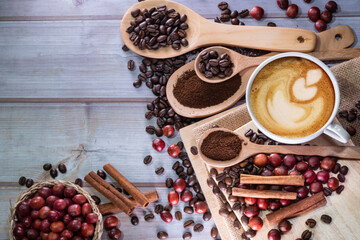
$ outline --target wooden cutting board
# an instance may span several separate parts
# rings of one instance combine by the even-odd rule
[[[344,184],[345,188],[341,195],[334,193],[326,199],[328,202],[326,206],[306,214],[290,220],[293,225],[292,230],[288,233],[283,235],[282,239],[288,240],[293,240],[301,236],[302,232],[307,229],[305,222],[309,217],[314,218],[318,222],[315,228],[310,230],[314,233],[313,239],[359,239],[360,233],[359,224],[357,220],[360,219],[360,189],[357,185],[360,181],[360,161],[339,160],[339,164],[349,166],[349,172],[346,176],[346,180]],[[234,112],[239,114],[244,111],[244,106],[240,106],[206,119],[182,129],[180,131],[181,136],[204,194],[217,226],[222,239],[238,239],[243,230],[235,230],[231,222],[227,219],[220,216],[217,212],[223,205],[219,199],[213,194],[211,189],[207,186],[206,179],[209,177],[208,172],[210,167],[205,164],[198,155],[192,155],[190,152],[190,147],[196,145],[202,132],[210,128],[213,124],[217,124],[221,127],[229,128],[242,135],[248,128],[257,129],[251,121],[243,126],[234,124]],[[320,137],[310,142],[311,144],[324,145],[343,145],[325,135],[321,135]],[[253,239],[267,239],[267,234],[270,229],[278,227],[265,224]],[[320,221],[321,214],[328,214],[334,219],[330,225],[325,224]],[[241,114],[242,119],[239,122],[247,120]],[[260,216],[262,217],[267,213],[263,211]],[[346,145],[353,145],[351,141]],[[237,212],[237,218],[241,217]],[[222,169],[217,170],[222,171]]]

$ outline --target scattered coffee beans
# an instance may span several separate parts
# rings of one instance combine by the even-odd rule
[[[218,52],[214,51],[203,51],[201,54],[199,63],[198,68],[199,70],[205,77],[210,79],[216,77],[223,78],[231,76],[233,72],[233,64],[231,60],[229,55],[225,53],[219,56]]]
[[[198,154],[198,150],[196,146],[192,146],[190,149],[190,150],[193,155],[197,155]]]
[[[129,60],[127,66],[127,68],[131,71],[133,71],[135,68],[135,62],[133,60]]]
[[[155,218],[154,214],[150,213],[148,215],[147,213],[144,217],[145,221],[148,222],[153,221],[154,217]]]
[[[302,233],[301,238],[304,240],[309,240],[311,238],[312,234],[312,232],[308,230],[306,230]]]
[[[61,174],[62,172],[63,174],[66,173],[67,169],[65,164],[61,163],[60,163],[58,167],[58,168]]]
[[[338,194],[342,194],[341,193],[344,189],[345,188],[344,185],[340,185],[336,190],[337,195]]]
[[[194,232],[202,232],[204,230],[204,226],[201,224],[199,223],[195,225],[194,228]]]
[[[183,220],[182,219],[182,213],[180,211],[176,211],[175,214],[175,219],[179,221]]]
[[[138,217],[136,216],[132,216],[131,219],[131,224],[135,226],[138,225],[139,221]]]
[[[328,215],[325,214],[321,216],[321,219],[324,223],[329,224],[331,223],[332,219],[332,218]]]
[[[52,168],[52,164],[48,163],[46,163],[43,165],[43,169],[46,171],[48,171]]]
[[[211,212],[205,212],[203,215],[203,220],[205,221],[209,221],[212,217]]]
[[[144,159],[144,161],[143,161],[145,165],[149,165],[152,161],[152,156],[151,155],[147,155]]]
[[[22,176],[19,178],[18,184],[19,182],[19,185],[24,186],[26,183],[26,179],[27,181],[26,177]]]
[[[194,224],[195,224],[193,220],[189,220],[185,222],[183,226],[184,226],[185,229],[188,229],[194,226]]]
[[[50,175],[52,178],[56,178],[58,175],[58,171],[57,170],[53,168],[53,169],[50,170]]]
[[[194,211],[193,207],[189,206],[185,206],[183,211],[188,214],[192,214]]]
[[[309,228],[314,228],[316,224],[316,221],[314,219],[310,218],[311,219],[307,219],[305,223]]]
[[[156,169],[155,172],[157,175],[162,175],[164,172],[164,168],[162,167],[160,167]]]

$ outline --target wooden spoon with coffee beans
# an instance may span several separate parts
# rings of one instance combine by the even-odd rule
[[[309,52],[314,50],[317,41],[315,33],[311,31],[302,29],[278,27],[274,28],[263,26],[242,26],[228,25],[216,23],[206,19],[190,9],[181,4],[172,1],[164,0],[142,1],[133,5],[123,16],[120,30],[122,38],[126,46],[134,52],[145,57],[158,58],[168,58],[178,56],[201,47],[213,45],[220,45],[237,46],[274,51],[288,51]],[[186,39],[188,42],[188,46],[183,46],[177,51],[170,46],[164,47],[154,50],[145,49],[141,50],[129,39],[129,34],[126,30],[134,19],[131,13],[134,9],[149,9],[165,4],[168,9],[175,9],[180,15],[185,14],[187,15],[186,25],[190,26],[186,30]]]
[[[245,69],[250,67],[257,66],[270,57],[269,55],[256,57],[248,57],[241,54],[228,48],[219,46],[213,46],[205,49],[198,54],[195,60],[195,71],[198,77],[202,80],[209,83],[218,83],[223,82],[233,77],[238,74]],[[222,78],[215,76],[211,78],[207,78],[200,70],[200,65],[203,64],[202,60],[206,57],[208,58],[209,53],[213,51],[218,53],[216,54],[220,57],[227,53],[229,59],[233,64],[232,70],[232,74],[226,77]],[[353,58],[360,56],[360,48],[351,48],[347,49],[335,50],[327,52],[314,52],[306,53],[318,58],[323,61],[334,60],[345,60]],[[216,66],[217,70],[221,65],[221,60],[216,60],[219,66]],[[211,69],[207,70],[211,72]]]
[[[213,128],[206,131],[202,136],[198,143],[198,149],[199,154],[204,161],[208,164],[215,167],[228,167],[243,161],[251,156],[255,155],[259,153],[264,153],[268,154],[273,153],[285,154],[306,155],[312,156],[314,155],[326,157],[327,156],[337,157],[342,159],[355,160],[360,160],[360,146],[310,146],[288,145],[261,145],[255,144],[251,142],[246,138],[232,131],[225,128]],[[209,158],[205,156],[201,150],[201,147],[204,140],[210,133],[220,131],[229,132],[234,134],[238,136],[242,141],[242,148],[238,156],[230,160],[224,161],[220,161]]]

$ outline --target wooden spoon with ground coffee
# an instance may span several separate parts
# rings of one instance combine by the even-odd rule
[[[259,145],[252,143],[246,138],[237,134],[230,130],[223,128],[213,128],[204,133],[198,143],[199,154],[204,161],[211,166],[220,167],[226,167],[231,166],[259,153],[268,153],[266,154],[274,153],[285,154],[306,155],[329,156],[337,157],[343,159],[356,160],[360,159],[360,146],[310,146],[288,145]]]

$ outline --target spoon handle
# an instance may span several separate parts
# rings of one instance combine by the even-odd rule
[[[283,145],[266,145],[261,147],[257,146],[251,146],[249,150],[254,154],[259,153],[276,153],[285,154],[306,155],[329,156],[338,157],[342,159],[356,160],[360,159],[360,146],[305,146]]]
[[[287,51],[310,52],[315,48],[316,42],[316,35],[312,31],[301,29],[276,27],[276,28],[257,26],[237,26],[214,23],[207,20],[207,21],[201,24],[201,29],[198,40],[198,44],[201,46],[210,45],[227,45],[275,51]]]
[[[251,67],[257,66],[261,64],[264,61],[270,57],[268,56],[250,57],[244,57],[243,55],[239,54],[237,54],[238,58],[234,61],[236,61],[239,63],[235,65],[238,68],[233,72],[240,72],[245,69]]]

